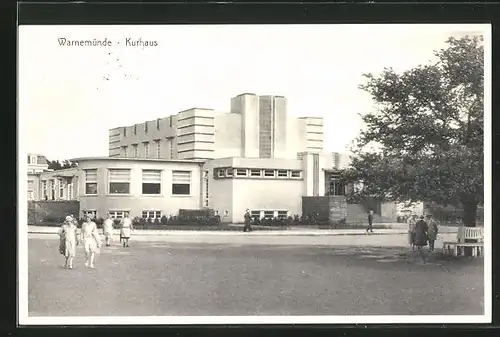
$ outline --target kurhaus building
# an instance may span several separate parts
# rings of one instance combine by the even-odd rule
[[[302,214],[302,196],[344,195],[345,187],[339,184],[338,171],[348,165],[349,157],[345,154],[323,152],[323,118],[288,118],[286,111],[286,98],[278,96],[259,96],[252,94],[243,94],[231,99],[231,111],[227,113],[195,108],[155,121],[110,130],[109,157],[75,158],[78,168],[40,173],[39,199],[60,200],[79,200],[81,213],[104,218],[108,212],[119,219],[127,211],[134,217],[154,218],[178,214],[179,209],[196,209],[209,208],[218,212],[223,222],[242,222],[246,208],[254,215],[267,216],[280,216]]]

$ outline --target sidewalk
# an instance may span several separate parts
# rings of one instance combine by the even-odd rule
[[[319,229],[297,228],[286,230],[260,231],[258,230],[247,233],[240,231],[206,231],[184,230],[137,230],[133,231],[133,236],[222,236],[308,236],[346,236],[367,235],[366,229]],[[58,234],[59,227],[28,226],[28,234]],[[389,229],[378,229],[368,235],[385,235],[407,234],[407,230],[402,228],[391,228]],[[456,233],[457,229],[453,227],[445,227],[440,230],[441,233]],[[120,231],[115,229],[113,234],[119,235]]]

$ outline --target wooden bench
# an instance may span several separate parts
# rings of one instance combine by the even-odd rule
[[[482,228],[468,227],[460,226],[457,235],[457,242],[443,242],[443,254],[457,256],[464,255],[465,250],[466,246],[472,248],[472,256],[482,256],[484,247],[484,229]],[[470,240],[474,240],[476,242],[466,242]]]

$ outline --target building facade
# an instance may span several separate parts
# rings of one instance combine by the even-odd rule
[[[323,119],[319,117],[290,118],[287,114],[287,101],[285,97],[279,96],[248,94],[241,94],[231,99],[229,112],[219,112],[211,109],[193,108],[167,117],[130,126],[123,126],[109,130],[109,157],[157,159],[178,159],[185,160],[198,159],[202,160],[231,157],[295,159],[298,152],[323,152]]]
[[[88,215],[104,218],[108,212],[115,218],[123,217],[124,212],[130,212],[132,217],[157,218],[178,215],[180,209],[201,209],[206,208],[214,210],[220,215],[223,222],[242,222],[246,208],[250,210],[252,215],[269,216],[301,215],[302,196],[319,196],[337,193],[343,195],[345,190],[330,191],[328,177],[331,171],[336,172],[340,165],[334,166],[333,155],[327,156],[316,153],[303,152],[299,158],[292,159],[232,157],[204,160],[158,159],[98,157],[71,159],[79,165],[74,168],[55,171],[45,171],[39,175],[40,200],[78,200],[80,204],[81,216]]]
[[[270,217],[300,215],[302,211],[302,197],[337,196],[345,195],[347,186],[343,186],[338,172],[348,166],[351,158],[346,154],[323,152],[323,119],[313,117],[291,118],[287,117],[287,102],[285,97],[268,95],[242,94],[231,99],[230,112],[219,112],[209,109],[193,108],[168,117],[129,126],[120,127],[109,130],[109,157],[96,157],[72,159],[78,167],[56,171],[42,170],[30,186],[35,200],[79,200],[81,216],[88,215],[104,218],[108,212],[115,218],[120,218],[128,211],[132,217],[155,218],[178,215],[180,209],[212,209],[220,215],[223,222],[230,223],[242,222],[246,208],[253,216]]]

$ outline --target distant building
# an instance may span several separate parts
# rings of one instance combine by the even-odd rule
[[[41,195],[40,186],[40,175],[48,170],[48,165],[46,157],[38,154],[28,154],[27,159],[27,186],[27,194],[28,200],[37,200],[43,198],[43,195]]]

